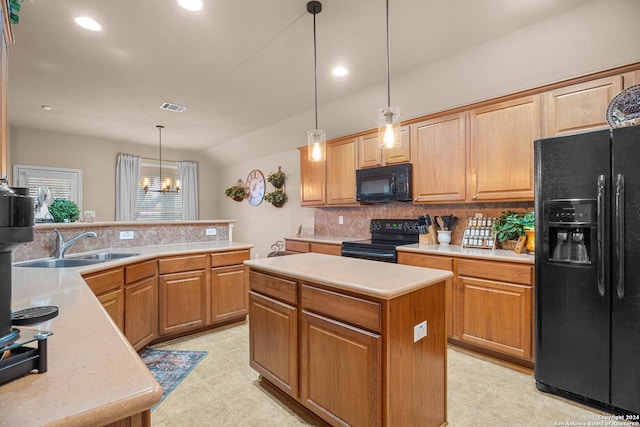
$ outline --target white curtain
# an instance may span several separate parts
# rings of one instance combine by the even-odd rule
[[[138,188],[139,173],[141,162],[141,158],[126,154],[119,154],[117,159],[116,178],[116,221],[135,221],[135,212]]]
[[[183,161],[181,162],[177,162],[178,171],[178,175],[180,182],[180,192],[182,196],[182,220],[198,220],[198,191],[197,168],[197,162]]]

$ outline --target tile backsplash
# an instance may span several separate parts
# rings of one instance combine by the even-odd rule
[[[85,232],[92,231],[97,234],[97,238],[82,238],[69,248],[68,254],[111,248],[115,249],[150,245],[220,241],[229,240],[229,223],[200,221],[198,222],[170,223],[120,223],[116,222],[96,223],[74,223],[68,224],[62,223],[56,224],[36,225],[34,229],[34,240],[17,247],[13,254],[13,262],[50,257],[54,255],[56,236],[54,229],[58,228],[66,240]],[[120,239],[120,231],[133,232],[133,239]],[[212,228],[216,229],[215,235],[207,236],[205,231]]]
[[[357,207],[316,208],[314,212],[314,234],[319,235],[349,237],[356,237],[366,239],[370,238],[369,225],[372,218],[415,219],[421,215],[429,215],[432,219],[437,215],[453,215],[459,218],[452,232],[452,244],[461,245],[467,218],[472,217],[477,213],[481,213],[486,217],[498,217],[504,210],[510,210],[527,212],[533,210],[533,202],[491,203],[456,204],[428,205],[418,205],[395,202],[359,206]],[[339,216],[343,216],[343,224],[339,224]]]

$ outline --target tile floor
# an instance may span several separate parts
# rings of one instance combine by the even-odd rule
[[[283,398],[279,392],[259,380],[258,374],[249,367],[248,321],[194,336],[154,346],[158,348],[185,350],[204,350],[210,352],[152,414],[153,427],[195,426],[250,427],[328,426],[325,423]],[[448,351],[448,420],[451,427],[502,426],[527,426],[536,427],[598,423],[598,414],[604,414],[537,391],[532,375],[505,367],[450,347]]]

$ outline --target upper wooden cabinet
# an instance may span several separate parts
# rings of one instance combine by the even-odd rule
[[[326,205],[343,205],[356,204],[356,138],[351,137],[327,142],[326,159]]]
[[[378,136],[377,131],[357,137],[356,141],[357,143],[358,169],[382,166],[400,163],[407,163],[411,161],[411,137],[408,125],[401,128],[401,143],[399,147],[391,149],[384,149],[379,146],[378,141]]]
[[[631,71],[633,72],[629,72],[622,75],[623,81],[623,88],[626,89],[630,87],[635,85],[640,84],[640,71]]]
[[[8,17],[8,7],[6,1],[2,1],[2,15],[0,18],[0,28],[2,32],[0,39],[0,178],[8,178],[9,171],[7,134],[8,130],[7,111],[7,91],[8,61],[7,54],[8,44],[12,43],[13,39],[12,32]]]
[[[459,113],[421,122],[410,124],[411,140],[411,150],[414,164],[413,171],[413,201],[421,202],[465,201],[466,197],[466,146],[464,113]]]
[[[469,111],[470,189],[469,193],[471,201],[534,200],[534,172],[533,141],[540,138],[540,95],[535,95],[490,105]]]
[[[308,147],[300,147],[300,196],[301,206],[321,206],[325,204],[325,195],[326,169],[325,162],[312,162],[308,160]]]
[[[559,88],[545,93],[543,108],[543,137],[550,137],[579,132],[584,132],[599,129],[605,129],[609,127],[606,118],[606,112],[609,104],[613,97],[623,89],[623,75],[617,75]]]

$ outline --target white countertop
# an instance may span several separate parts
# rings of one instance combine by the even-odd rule
[[[499,261],[514,262],[519,263],[534,264],[536,258],[531,254],[518,254],[510,250],[497,249],[494,251],[490,249],[474,248],[463,248],[459,245],[446,245],[434,244],[428,245],[412,244],[410,245],[404,245],[396,247],[397,252],[411,252],[445,256],[451,256],[478,259]]]
[[[250,260],[243,262],[253,269],[284,275],[298,279],[327,285],[336,288],[383,299],[391,299],[429,285],[434,284],[453,277],[452,273],[448,271],[367,260],[314,253],[302,253],[278,257]]]
[[[161,256],[251,248],[253,245],[237,242],[220,241],[203,243],[164,245],[119,249],[113,248],[114,252],[137,252],[139,256],[83,267],[58,269],[12,267],[12,311],[34,306],[52,305],[59,307],[59,315],[53,319],[30,328],[50,331],[54,334],[48,340],[48,371],[42,374],[32,373],[0,386],[0,426],[36,425],[84,426],[103,425],[148,409],[160,399],[162,390],[133,348],[112,321],[82,278],[80,274]]]

